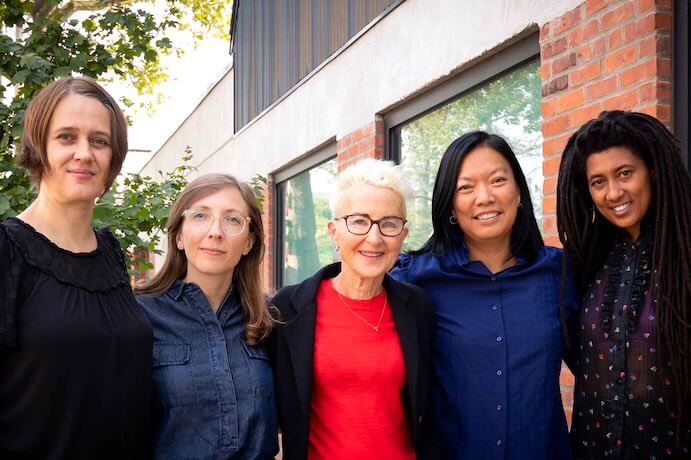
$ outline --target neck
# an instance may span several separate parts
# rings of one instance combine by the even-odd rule
[[[374,278],[363,278],[354,273],[344,264],[342,264],[342,271],[333,279],[334,288],[342,295],[349,298],[359,300],[370,299],[381,293],[384,276],[383,274]]]
[[[76,252],[85,252],[95,249],[96,241],[91,222],[94,207],[93,203],[66,205],[57,202],[39,191],[37,199],[26,209],[18,217],[33,227],[40,233],[44,235],[60,247]]]
[[[217,276],[203,275],[196,275],[195,273],[191,273],[188,266],[188,273],[184,281],[195,283],[202,291],[210,305],[214,313],[216,313],[225,299],[232,284],[232,272]]]
[[[516,259],[512,254],[510,248],[510,242],[508,239],[505,241],[474,242],[466,241],[470,260],[482,262],[489,270],[493,274],[501,271],[517,263]]]

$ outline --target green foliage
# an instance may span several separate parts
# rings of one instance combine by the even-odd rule
[[[183,164],[165,174],[159,171],[160,180],[137,174],[127,174],[120,184],[114,185],[112,191],[101,198],[94,209],[93,224],[98,227],[109,227],[118,239],[128,259],[128,266],[133,268],[132,273],[136,274],[141,270],[153,269],[152,264],[142,260],[134,259],[135,250],[143,248],[156,253],[162,252],[157,247],[171,207],[180,192],[187,184],[186,176],[193,168],[190,164],[191,156],[188,148],[186,155],[182,157]]]
[[[3,0],[0,4],[0,133],[0,219],[15,215],[29,205],[36,196],[27,174],[14,163],[13,153],[22,131],[22,120],[28,103],[38,90],[57,78],[72,75],[85,75],[99,79],[118,78],[127,82],[141,95],[154,96],[156,85],[168,78],[161,62],[161,56],[172,52],[181,53],[166,33],[179,29],[189,29],[196,38],[208,33],[228,38],[232,0],[170,0],[163,2],[152,0]],[[114,229],[127,249],[134,247],[152,247],[165,221],[163,214],[181,186],[183,170],[177,170],[159,181],[134,175],[125,179],[121,188],[103,198],[96,209],[96,224],[108,224]],[[142,237],[153,237],[153,242],[145,242]],[[133,102],[127,99],[124,104],[129,107]],[[188,161],[180,168],[189,169]],[[143,216],[151,210],[151,216]]]
[[[252,189],[254,193],[260,208],[263,212],[265,191],[268,181],[266,177],[259,174],[256,174],[250,179],[249,184]]]

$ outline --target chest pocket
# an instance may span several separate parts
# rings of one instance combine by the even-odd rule
[[[185,343],[153,342],[153,377],[156,390],[162,404],[167,407],[194,404],[198,402],[197,390],[195,386],[190,358],[191,352],[190,344]]]
[[[250,346],[242,341],[243,350],[249,366],[252,380],[252,391],[255,396],[262,396],[271,399],[274,397],[274,387],[273,376],[266,350],[261,346]]]

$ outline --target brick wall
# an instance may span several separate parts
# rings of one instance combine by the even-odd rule
[[[364,126],[345,136],[337,141],[337,160],[339,172],[363,158],[367,157],[382,158],[384,154],[384,126],[383,119],[378,115],[374,121]]]
[[[569,137],[580,125],[595,117],[603,110],[621,109],[641,111],[656,117],[669,126],[671,115],[671,50],[672,0],[587,0],[578,7],[544,25],[540,30],[542,88],[543,142],[544,164],[543,230],[547,244],[559,245],[555,213],[557,175],[563,149]],[[570,422],[573,397],[573,376],[564,368],[561,378],[563,402]]]
[[[275,196],[275,182],[269,177],[263,192],[264,200],[262,210],[262,220],[265,236],[264,240],[265,244],[265,250],[261,269],[262,271],[262,276],[265,292],[270,295],[275,293],[274,284],[275,266],[276,262],[274,258],[275,230],[274,220],[275,204],[274,200]]]

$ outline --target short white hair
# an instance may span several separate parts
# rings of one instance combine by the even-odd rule
[[[393,191],[401,197],[405,209],[406,198],[411,194],[411,189],[403,171],[401,166],[397,165],[391,161],[385,161],[372,158],[366,158],[347,168],[339,174],[335,188],[331,194],[329,202],[331,212],[335,219],[343,207],[347,193],[353,187],[365,185],[387,188]]]

